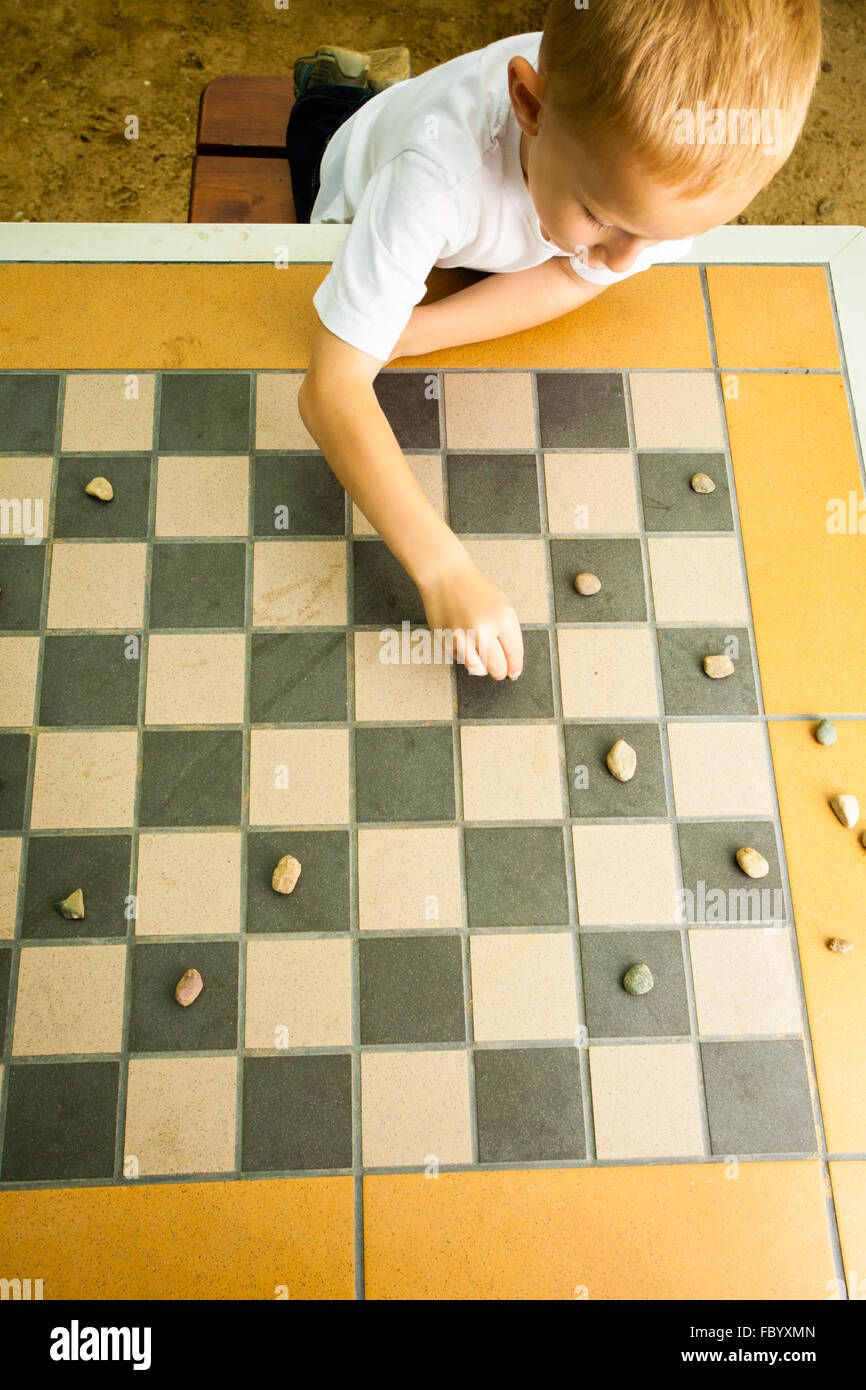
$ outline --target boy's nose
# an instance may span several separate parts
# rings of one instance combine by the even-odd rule
[[[616,273],[630,269],[640,251],[646,247],[658,244],[658,243],[647,239],[637,238],[629,238],[627,242],[620,246],[607,245],[601,248],[601,253],[607,268]]]

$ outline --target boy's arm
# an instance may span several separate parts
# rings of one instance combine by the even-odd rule
[[[496,338],[539,325],[573,310],[599,295],[606,286],[591,283],[572,269],[566,256],[554,256],[542,264],[522,271],[492,274],[462,290],[436,302],[416,307],[389,361],[401,356],[419,355],[453,346]]]
[[[377,399],[371,383],[384,363],[348,344],[321,325],[313,345],[310,365],[298,395],[300,416],[339,480],[419,588],[430,627],[453,633],[457,652],[471,674],[517,678],[523,667],[522,635],[516,614],[501,591],[482,573],[419,487]]]

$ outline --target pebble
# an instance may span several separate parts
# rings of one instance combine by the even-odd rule
[[[764,878],[769,872],[769,863],[759,852],[752,847],[743,847],[737,851],[736,857],[739,867],[751,878]]]
[[[829,950],[835,953],[845,953],[853,949],[853,942],[842,937],[834,936],[827,941],[827,946]]]
[[[703,662],[703,668],[707,676],[713,679],[720,679],[730,676],[735,670],[733,662],[727,655],[721,654],[706,656]]]
[[[175,996],[178,1003],[185,1007],[193,1003],[200,993],[203,987],[202,977],[196,969],[188,969],[181,978],[176,987]]]
[[[650,968],[643,962],[630,967],[623,979],[623,988],[632,995],[640,995],[648,993],[653,987],[654,981]]]
[[[77,889],[63,900],[55,904],[56,909],[62,917],[68,920],[79,920],[85,917],[83,893],[81,889]]]
[[[814,735],[819,744],[826,746],[834,743],[837,738],[837,732],[832,722],[826,719],[822,719],[815,728]]]
[[[740,214],[737,218],[738,224],[743,225],[748,225],[748,218],[745,214]]]
[[[827,60],[823,60],[821,66],[821,70],[827,74],[833,70],[833,63]]]
[[[857,823],[860,816],[860,808],[856,797],[849,794],[841,794],[831,798],[829,803],[840,822],[847,828],[853,828]]]
[[[836,205],[835,200],[829,198],[825,198],[818,204],[817,211],[818,215],[823,215],[833,211]]]
[[[606,755],[606,765],[613,776],[621,782],[629,781],[634,776],[636,769],[636,752],[624,739],[618,739]]]
[[[285,855],[279,861],[272,875],[272,888],[277,892],[283,894],[289,894],[294,890],[301,872],[301,863],[291,855]]]
[[[85,487],[85,492],[89,495],[96,497],[102,501],[108,501],[112,500],[114,495],[112,486],[108,480],[100,475],[90,480]]]
[[[693,491],[700,494],[708,494],[715,491],[716,485],[710,476],[702,472],[698,472],[693,475],[690,481]]]
[[[602,586],[600,580],[596,575],[586,572],[582,572],[577,575],[574,581],[574,587],[577,592],[582,595],[593,595],[600,591]]]

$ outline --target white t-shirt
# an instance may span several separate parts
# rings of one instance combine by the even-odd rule
[[[491,272],[519,271],[565,253],[544,237],[522,172],[519,149],[521,133],[508,94],[507,69],[510,58],[522,55],[537,69],[541,32],[511,36],[390,87],[365,102],[331,137],[322,159],[319,191],[310,220],[314,223],[353,223],[313,301],[322,323],[339,338],[383,361],[388,357],[425,290],[431,267],[466,267]],[[587,267],[575,256],[568,257],[576,272],[592,283],[609,285],[658,263],[677,259],[691,249],[692,239],[662,242],[641,250],[629,272]]]

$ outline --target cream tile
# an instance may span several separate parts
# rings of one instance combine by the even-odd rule
[[[546,453],[544,457],[549,531],[568,534],[617,533],[632,533],[641,531],[633,465],[632,454]]]
[[[44,541],[48,533],[53,459],[44,457],[0,459],[0,497],[6,500],[8,507],[0,512],[0,538],[22,537],[33,543]]]
[[[648,550],[656,619],[660,622],[748,623],[749,606],[744,587],[740,563],[739,540],[732,536],[690,538],[668,537],[648,538]]]
[[[250,488],[250,457],[159,457],[158,466],[155,532],[157,537],[226,537],[247,535]]]
[[[132,1059],[129,1064],[124,1155],[137,1158],[139,1176],[233,1171],[235,1164],[237,1061],[234,1056],[225,1057],[153,1059]]]
[[[22,840],[20,836],[1,836],[0,841],[0,940],[14,938],[21,860],[21,850]]]
[[[253,623],[258,626],[343,625],[347,622],[346,572],[346,543],[342,541],[303,541],[282,539],[278,541],[257,541],[254,546]]]
[[[69,373],[66,378],[62,433],[62,451],[150,451],[153,445],[154,425],[154,375],[147,373]]]
[[[47,628],[132,629],[141,628],[143,621],[147,547],[144,543],[113,542],[107,543],[57,542],[53,545],[47,623]]]
[[[468,1061],[464,1049],[454,1051],[361,1053],[361,1097],[363,1148],[363,1161],[366,1167],[426,1167],[436,1162],[441,1165],[472,1162],[472,1143],[469,1104]]]
[[[448,450],[473,449],[535,449],[535,428],[531,374],[527,372],[498,372],[447,372],[444,377],[446,438]]]
[[[251,734],[250,796],[250,824],[255,825],[285,825],[346,824],[349,818],[349,746],[347,729],[260,730],[252,729]]]
[[[589,824],[572,826],[578,906],[578,919],[581,926],[604,925],[667,925],[676,923],[677,887],[675,849],[672,827],[668,824],[611,825]]]
[[[135,731],[108,731],[72,732],[44,730],[37,735],[35,771],[30,825],[36,829],[88,828],[93,829],[132,826],[137,765],[137,735]]]
[[[540,539],[510,539],[464,538],[462,543],[474,562],[506,595],[514,608],[521,623],[547,623],[550,617],[549,608],[545,543]]]
[[[34,721],[34,706],[38,667],[40,639],[36,636],[22,636],[0,636],[0,726],[31,726]]]
[[[601,718],[657,717],[659,712],[656,678],[656,644],[650,629],[614,629],[581,627],[557,630],[563,709],[566,718]]]
[[[352,1044],[352,994],[351,990],[352,946],[349,940],[267,941],[247,939],[245,1045],[252,1049],[343,1046]]]
[[[437,828],[360,828],[358,832],[359,929],[404,931],[434,927],[459,929],[462,922],[458,831],[455,826]]]
[[[790,931],[747,928],[695,929],[688,932],[699,1028],[701,1035],[801,1034],[803,1025],[799,993],[793,958]]]
[[[694,722],[696,723],[667,723],[676,811],[681,816],[724,815],[761,816],[774,814],[773,788],[764,726],[759,723]]]
[[[725,439],[714,374],[710,372],[647,372],[630,374],[630,386],[634,417],[637,448],[690,448],[725,449]]]
[[[472,935],[471,942],[472,1005],[475,1037],[478,1041],[509,1041],[575,1038],[578,1026],[573,944],[571,933],[509,933],[493,935]]]
[[[418,455],[410,454],[405,456],[410,469],[424,494],[440,516],[444,516],[444,495],[441,457],[437,455]],[[353,531],[355,535],[376,535],[376,531],[353,502],[352,510],[353,518]]]
[[[140,833],[138,854],[136,935],[185,936],[199,934],[238,933],[241,925],[241,863],[242,841],[239,833],[221,831],[209,833]]]
[[[23,1056],[62,1054],[118,1053],[122,1046],[126,951],[123,944],[97,945],[76,945],[56,947],[25,946],[21,949],[12,1053]]]
[[[461,726],[461,735],[464,813],[465,820],[543,820],[560,819],[562,815],[559,736],[556,725],[510,725]]]
[[[297,406],[298,394],[305,372],[259,372],[256,377],[256,422],[255,447],[260,450],[294,450],[317,451],[318,446],[303,424]]]
[[[244,634],[154,634],[149,639],[148,654],[145,722],[151,724],[234,724],[243,722],[245,701],[246,639]]]
[[[703,1154],[696,1061],[690,1043],[672,1044],[627,1044],[590,1047],[589,1052],[597,1156],[599,1160],[699,1156]]]
[[[355,652],[355,717],[359,722],[390,720],[451,720],[453,711],[451,665],[431,663],[424,664],[385,663],[380,659],[383,648],[379,632],[356,632],[354,636]]]

